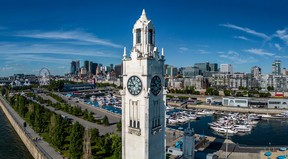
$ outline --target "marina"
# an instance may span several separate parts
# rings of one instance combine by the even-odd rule
[[[221,115],[213,114],[215,115],[208,115],[200,117],[200,120],[192,120],[188,122],[184,123],[180,123],[171,125],[171,124],[167,125],[167,129],[172,130],[183,130],[187,128],[189,123],[194,130],[196,134],[202,134],[200,135],[210,136],[222,139],[226,139],[226,131],[228,131],[228,138],[234,142],[242,146],[257,147],[259,146],[264,148],[269,146],[269,143],[271,143],[270,146],[280,146],[287,145],[288,135],[287,137],[288,125],[288,120],[278,119],[264,119],[254,122],[254,126],[249,126],[243,127],[245,126],[236,125],[236,129],[238,129],[237,134],[235,130],[229,130],[225,129],[225,126],[222,127],[222,130],[219,129],[218,131],[224,131],[220,133],[211,128],[208,123],[211,123],[219,121],[224,117]],[[227,126],[226,129],[231,127]]]
[[[268,146],[270,142],[275,146],[280,146],[288,144],[284,141],[288,139],[286,132],[288,131],[288,120],[286,120],[288,116],[288,112],[285,111],[281,113],[276,114],[272,114],[236,113],[213,110],[203,109],[187,109],[183,110],[175,108],[171,106],[166,106],[166,112],[167,129],[172,130],[177,130],[184,131],[187,127],[190,122],[192,127],[196,133],[206,136],[210,136],[218,138],[225,139],[226,135],[235,143],[245,146]],[[94,107],[103,109],[117,115],[122,115],[121,104],[121,98],[111,94],[107,95],[99,96],[93,96],[93,95],[88,98],[79,98],[78,100]],[[272,134],[278,134],[273,136]]]

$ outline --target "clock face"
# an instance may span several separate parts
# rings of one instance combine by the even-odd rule
[[[140,79],[138,79],[140,78],[136,76],[132,76],[128,79],[127,86],[128,90],[130,94],[135,95],[137,95],[141,92],[142,88],[142,83]]]
[[[154,76],[151,81],[150,88],[150,90],[152,93],[153,94],[156,96],[159,94],[162,89],[161,82],[161,81],[160,77],[156,76]]]

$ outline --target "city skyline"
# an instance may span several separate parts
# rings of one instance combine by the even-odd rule
[[[215,2],[211,0],[198,2],[194,1],[160,2],[144,1],[131,2],[127,1],[87,2],[74,1],[67,4],[66,1],[54,1],[44,2],[28,0],[24,2],[16,0],[7,2],[0,2],[0,56],[0,76],[7,76],[16,73],[37,74],[42,67],[46,67],[54,74],[62,74],[70,72],[70,62],[75,59],[80,60],[82,65],[84,60],[94,61],[105,65],[121,63],[124,46],[130,52],[132,45],[132,27],[144,8],[149,19],[153,19],[156,27],[156,45],[165,49],[166,64],[178,67],[192,66],[196,63],[208,61],[212,63],[224,64],[232,64],[235,72],[250,72],[250,68],[255,65],[261,67],[264,74],[272,73],[272,61],[277,60],[282,60],[282,67],[287,67],[288,58],[287,54],[288,36],[287,22],[288,2],[278,0],[272,2],[252,1],[221,1]]]

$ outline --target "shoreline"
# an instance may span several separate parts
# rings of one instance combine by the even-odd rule
[[[28,150],[34,159],[62,159],[63,157],[52,148],[49,144],[42,140],[37,142],[33,141],[33,137],[41,138],[40,137],[37,133],[35,133],[28,125],[25,129],[21,123],[21,120],[24,124],[24,121],[14,110],[6,101],[1,95],[0,98],[0,106],[2,110],[9,122]]]

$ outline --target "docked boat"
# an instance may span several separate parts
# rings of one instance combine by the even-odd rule
[[[251,132],[252,131],[252,127],[248,125],[234,125],[234,129],[238,131],[238,132],[242,132],[246,133],[247,132]]]
[[[212,115],[216,112],[214,111],[210,111],[204,110],[199,112],[195,113],[198,115]]]
[[[249,120],[261,120],[262,116],[255,114],[249,114],[248,117]]]
[[[211,127],[213,130],[219,133],[224,134],[228,133],[229,134],[236,134],[238,131],[235,129],[228,129],[216,127]]]
[[[90,97],[90,101],[92,102],[95,102],[97,98],[93,95]]]

